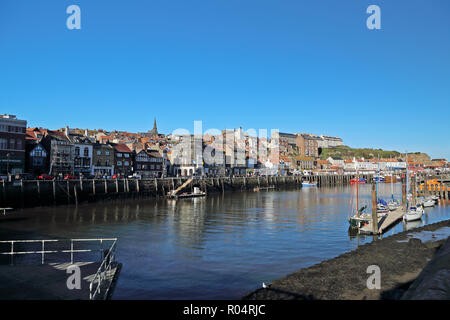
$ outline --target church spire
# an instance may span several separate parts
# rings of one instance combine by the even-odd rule
[[[154,123],[153,128],[150,133],[152,137],[158,137],[158,133],[157,129],[156,118],[154,118]]]

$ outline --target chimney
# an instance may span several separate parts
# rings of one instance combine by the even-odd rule
[[[69,128],[67,125],[65,128],[65,134],[68,138],[69,134]]]
[[[85,136],[88,137],[88,129],[85,129]]]

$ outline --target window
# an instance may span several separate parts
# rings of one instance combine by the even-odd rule
[[[110,154],[110,152],[109,151],[105,151],[105,155],[109,156]]]
[[[101,155],[101,151],[99,149],[97,152],[97,155]]]
[[[120,158],[122,157],[122,153],[117,153],[117,157]]]
[[[15,139],[10,139],[9,144],[9,149],[15,149]]]
[[[22,146],[22,140],[17,140],[17,150],[22,150],[23,149]]]
[[[75,147],[75,155],[78,156],[80,155],[80,148],[79,147]]]
[[[117,165],[120,166],[122,165],[122,161],[117,161]]]
[[[129,162],[127,161],[125,161],[124,164],[125,166],[129,166]]]
[[[41,158],[33,158],[32,163],[32,165],[36,167],[44,165],[43,164],[43,159]]]
[[[7,149],[7,139],[1,138],[0,139],[0,149]]]
[[[84,156],[87,157],[89,156],[89,148],[85,147],[84,150]]]
[[[125,158],[129,158],[129,154],[127,153],[125,153],[124,156]]]

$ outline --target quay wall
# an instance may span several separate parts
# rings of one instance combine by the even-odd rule
[[[179,177],[175,178],[143,179],[99,179],[67,180],[24,180],[9,182],[0,182],[0,208],[20,208],[66,204],[77,204],[83,202],[90,202],[101,200],[140,197],[164,197],[187,181],[190,177]],[[349,184],[353,176],[345,175],[331,175],[327,176],[271,176],[249,177],[219,177],[195,178],[184,190],[192,193],[194,186],[207,193],[215,193],[228,191],[251,190],[258,188],[273,187],[277,188],[288,187],[301,187],[303,181],[316,182],[318,186],[329,186]]]

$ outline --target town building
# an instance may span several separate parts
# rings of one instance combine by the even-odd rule
[[[94,143],[93,146],[93,155],[92,159],[93,163],[91,171],[91,174],[97,177],[111,177],[115,174],[114,167],[115,169],[114,162],[115,164],[114,152],[114,148],[109,144]]]
[[[88,175],[92,173],[93,145],[95,143],[95,139],[89,137],[86,129],[84,135],[74,132],[73,134],[67,126],[65,129],[65,133],[70,142],[74,145],[73,149],[73,153],[72,157],[74,162],[74,174],[79,175]]]
[[[320,135],[320,140],[318,140],[318,147],[321,148],[329,148],[341,146],[343,145],[343,141],[342,138],[324,135]]]
[[[272,133],[271,142],[277,142],[279,146],[279,152],[283,154],[297,150],[297,134],[286,133],[278,132],[277,131]]]
[[[6,115],[0,115],[0,174],[4,176],[23,173],[25,169],[25,138],[27,121],[18,119],[15,115]]]
[[[49,170],[48,174],[53,176],[57,176],[62,177],[67,174],[74,174],[73,150],[74,146],[67,137],[65,133],[60,131],[54,131],[48,130],[45,135],[42,139],[42,144],[46,151],[48,149],[48,158]]]
[[[163,166],[163,158],[159,152],[155,150],[148,150],[142,149],[136,153],[135,160],[135,164],[136,166],[135,171],[137,175],[143,178],[155,178],[162,177],[164,169]]]
[[[303,157],[312,157],[317,158],[319,155],[319,145],[320,137],[310,134],[299,133],[296,138],[296,143],[298,150],[299,155]]]
[[[297,167],[297,169],[304,170],[311,170],[315,168],[315,161],[314,157],[306,156],[298,156],[296,157],[295,158],[295,163]]]
[[[45,174],[49,172],[48,159],[48,150],[45,149],[41,141],[46,131],[42,130],[38,128],[29,128],[26,130],[25,145],[26,152],[25,157],[25,172],[30,173],[36,176],[45,173]]]
[[[133,174],[133,170],[134,152],[125,144],[114,144],[115,164],[115,173],[122,177],[127,177]]]

